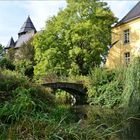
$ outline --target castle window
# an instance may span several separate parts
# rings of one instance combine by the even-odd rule
[[[125,30],[124,31],[124,44],[129,43],[130,42],[129,37],[129,29]]]
[[[129,64],[130,60],[130,52],[126,52],[125,54],[124,52],[124,58],[125,64]]]

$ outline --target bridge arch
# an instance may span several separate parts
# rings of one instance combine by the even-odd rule
[[[54,90],[61,89],[69,93],[76,99],[76,103],[77,105],[82,104],[88,103],[87,102],[87,93],[86,95],[87,89],[82,85],[84,84],[75,83],[59,82],[55,82],[51,83],[44,83],[43,86],[48,87]]]

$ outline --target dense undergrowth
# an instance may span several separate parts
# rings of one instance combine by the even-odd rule
[[[111,140],[122,139],[127,140],[138,139],[140,138],[139,133],[140,125],[139,121],[140,115],[139,116],[140,100],[139,90],[140,88],[140,79],[139,75],[140,67],[140,59],[138,58],[127,67],[124,67],[111,71],[101,68],[96,68],[92,71],[90,75],[86,76],[71,76],[64,79],[70,82],[83,82],[88,91],[87,93],[89,106],[81,106],[76,108],[56,102],[54,94],[51,94],[52,91],[41,86],[32,81],[22,73],[18,71],[14,71],[8,70],[3,66],[0,70],[0,139],[4,140],[7,139],[17,140],[22,139],[31,139],[36,140],[40,139],[53,140],[103,140],[107,139]]]
[[[0,92],[1,96],[0,101],[1,99],[0,106],[0,139],[12,139],[16,140],[21,139],[42,139],[51,140],[64,139],[71,140],[86,139],[90,140],[95,139],[102,139],[111,135],[110,129],[108,125],[101,124],[101,122],[95,119],[100,116],[95,113],[94,118],[87,121],[82,120],[80,116],[77,121],[76,119],[79,114],[81,115],[81,110],[78,114],[72,109],[68,106],[61,105],[57,106],[57,104],[54,99],[54,97],[49,90],[37,85],[30,82],[28,78],[14,71],[6,70],[1,69],[0,76]],[[105,118],[101,120],[104,121]],[[89,112],[89,116],[91,116]]]

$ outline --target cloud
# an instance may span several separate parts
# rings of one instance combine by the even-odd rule
[[[117,18],[118,17],[120,19],[124,17],[130,10],[131,9],[132,9],[134,5],[139,1],[135,0],[137,1],[127,1],[129,0],[124,1],[120,1],[114,0],[110,1],[106,0],[106,1]]]
[[[22,2],[22,4],[20,6],[24,7],[26,9],[26,13],[31,16],[31,20],[32,19],[34,24],[37,29],[38,30],[39,30],[44,27],[45,27],[45,23],[49,17],[53,17],[51,16],[56,15],[60,8],[65,8],[66,6],[66,1],[64,0],[62,1],[30,1]],[[123,1],[119,2],[118,0],[108,1],[110,0],[105,0],[109,5],[111,9],[115,15],[116,17],[121,18],[126,15],[129,10],[138,2],[136,1]]]
[[[57,14],[60,8],[62,8],[66,7],[66,1],[31,1],[27,4],[29,5],[24,5],[24,6],[28,11],[34,23],[36,28],[39,30],[45,26],[45,23],[48,18],[49,20],[49,17],[53,17],[52,16]]]
[[[12,2],[6,1],[0,1],[0,43],[5,44],[7,44],[8,40],[9,40],[10,36],[13,36],[16,41],[17,34],[20,28],[26,19],[29,14],[37,30],[39,30],[44,27],[45,27],[45,23],[48,18],[54,15],[56,15],[60,8],[65,8],[66,6],[66,1],[64,0],[50,0],[42,1],[44,0],[36,1],[30,1],[24,0],[26,1],[10,1]],[[103,0],[107,2],[108,2],[109,5],[114,13],[116,17],[122,18],[137,2],[138,1],[127,1],[107,0]]]
[[[39,30],[45,26],[45,23],[48,18],[54,15],[56,15],[59,10],[59,8],[63,8],[66,7],[66,1],[13,1],[9,3],[9,1],[0,1],[0,39],[0,43],[3,43],[1,44],[6,45],[10,37],[13,36],[15,40],[16,40],[18,32],[20,28],[25,21],[29,14],[37,30]]]

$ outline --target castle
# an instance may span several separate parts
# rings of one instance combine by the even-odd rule
[[[105,66],[108,68],[112,68],[111,69],[123,64],[128,64],[132,58],[138,55],[140,55],[140,2],[138,2],[128,13],[125,17],[121,20],[113,27],[112,28],[112,44],[110,49],[109,52]],[[16,42],[15,43],[12,37],[11,38],[9,42],[5,48],[5,50],[7,50],[11,48],[18,48],[24,43],[25,43],[33,37],[36,33],[37,32],[29,16],[25,22],[18,33],[18,38]]]
[[[20,47],[23,43],[25,43],[32,38],[37,31],[36,30],[29,16],[28,16],[27,20],[26,20],[20,29],[18,33],[18,37],[17,41],[14,41],[13,37],[12,36],[8,43],[6,47],[4,48],[5,50],[6,51],[11,48],[15,48],[16,49]]]

